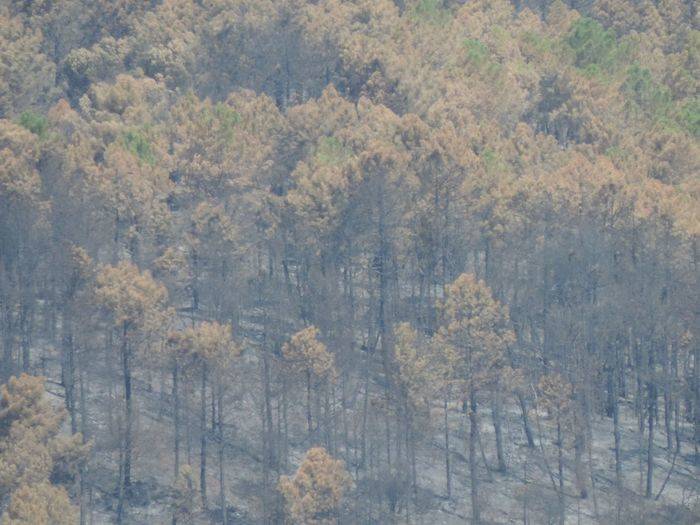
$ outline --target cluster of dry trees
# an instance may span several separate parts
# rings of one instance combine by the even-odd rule
[[[181,525],[204,518],[230,524],[239,506],[255,521],[307,523],[384,522],[421,511],[428,488],[451,503],[460,497],[475,524],[492,518],[483,480],[514,475],[508,440],[521,441],[556,500],[555,519],[564,520],[568,500],[593,498],[599,520],[612,511],[597,503],[594,440],[609,440],[611,484],[618,495],[617,520],[624,493],[659,500],[673,471],[659,473],[656,458],[700,458],[699,192],[698,15],[694,2],[608,0],[559,2],[397,0],[31,1],[13,0],[0,5],[0,362],[4,386],[0,418],[0,505],[11,523],[67,523],[104,511],[121,523],[137,521],[138,501],[154,471],[168,495],[149,502]],[[49,412],[42,381],[20,373],[47,377],[48,389],[64,403],[70,444],[58,437],[61,420]],[[635,445],[623,439],[628,427],[635,429]],[[625,462],[642,466],[633,478]],[[593,435],[603,420],[607,436]]]

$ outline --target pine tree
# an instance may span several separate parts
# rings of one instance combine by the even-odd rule
[[[70,498],[67,489],[71,489],[79,465],[85,461],[90,449],[90,444],[83,445],[80,434],[67,438],[60,435],[60,427],[66,415],[63,410],[58,410],[45,398],[44,379],[23,374],[18,377],[12,377],[0,390],[0,493],[9,498],[9,503],[2,517],[4,523],[18,524],[67,525],[76,522],[78,513]]]
[[[319,386],[328,386],[329,382],[335,381],[336,373],[333,354],[328,351],[325,345],[318,339],[319,331],[316,327],[310,326],[295,333],[283,347],[282,352],[285,359],[296,373],[304,377],[306,385],[306,408],[307,428],[309,435],[313,435],[314,430],[312,414],[312,392]]]
[[[337,520],[345,494],[352,488],[353,482],[342,461],[334,459],[323,448],[317,447],[308,450],[301,464],[293,477],[281,476],[279,483],[279,489],[287,503],[287,510],[289,518],[295,523],[313,525],[330,525]]]
[[[506,347],[513,342],[514,336],[508,325],[508,310],[493,298],[491,291],[486,284],[469,274],[463,274],[447,287],[445,297],[439,304],[441,323],[438,333],[438,344],[447,347],[452,363],[453,372],[459,384],[465,412],[469,419],[469,460],[472,518],[477,524],[480,520],[480,502],[478,490],[476,447],[479,438],[478,419],[478,392],[493,382],[495,376],[504,365]]]
[[[110,325],[110,329],[115,331],[119,340],[119,358],[123,378],[124,412],[124,429],[119,482],[119,520],[123,519],[123,505],[125,498],[129,495],[131,483],[132,457],[134,443],[133,426],[134,421],[132,389],[133,363],[135,353],[144,348],[166,330],[166,323],[169,312],[166,308],[167,292],[164,286],[153,279],[149,272],[142,272],[131,262],[123,262],[116,266],[105,266],[96,275],[94,293],[96,302],[104,309]]]

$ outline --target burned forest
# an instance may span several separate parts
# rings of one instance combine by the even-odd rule
[[[695,525],[700,520],[700,13],[690,0],[0,0],[0,522],[4,525],[458,525]]]

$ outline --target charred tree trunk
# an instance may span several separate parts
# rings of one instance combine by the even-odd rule
[[[125,321],[122,326],[121,349],[122,370],[124,385],[124,409],[125,425],[123,443],[120,453],[120,468],[118,498],[117,519],[118,523],[123,524],[125,501],[128,497],[131,484],[132,433],[132,398],[130,345],[128,339],[128,325]]]
[[[649,363],[647,385],[647,394],[648,398],[647,409],[648,433],[647,454],[647,464],[646,489],[645,494],[646,498],[651,498],[653,494],[653,482],[654,460],[653,454],[654,440],[654,421],[656,409],[656,400],[657,394],[654,379],[654,350],[652,341],[649,353]]]
[[[306,375],[306,408],[307,430],[310,439],[312,438],[313,432],[312,409],[312,395],[311,372],[307,368],[305,375]]]
[[[206,390],[207,386],[207,368],[206,363],[202,363],[200,394],[200,481],[200,493],[203,508],[207,509],[207,493],[206,470],[206,462],[207,428],[206,424],[207,404]]]
[[[478,492],[477,453],[476,449],[478,436],[477,405],[476,394],[473,387],[470,387],[469,394],[469,422],[470,426],[469,439],[469,454],[470,492],[472,512],[472,523],[477,524],[481,523],[480,514],[480,509]]]
[[[177,361],[175,359],[172,370],[172,381],[173,411],[174,439],[174,478],[176,481],[179,475],[180,457],[180,406],[179,383],[179,366]]]
[[[131,349],[128,341],[127,324],[124,322],[122,338],[122,359],[124,382],[125,414],[125,421],[126,427],[124,443],[124,487],[128,493],[131,483],[132,438],[133,417],[132,398],[131,354]]]
[[[506,466],[503,448],[502,428],[501,405],[500,395],[497,391],[494,395],[492,405],[492,418],[495,434],[497,458],[497,470],[502,473],[506,471],[507,467]]]
[[[529,418],[526,402],[524,396],[521,392],[517,392],[517,397],[521,412],[521,416],[522,420],[528,448],[534,448],[535,446],[532,430]]]
[[[445,466],[446,490],[447,498],[450,499],[452,494],[451,479],[450,450],[450,440],[448,416],[448,397],[446,393],[443,404],[444,418],[444,433],[445,455]]]
[[[219,487],[219,502],[222,514],[222,521],[223,525],[227,525],[227,512],[225,492],[224,459],[224,450],[225,444],[223,426],[223,389],[220,383],[217,392],[218,438]]]

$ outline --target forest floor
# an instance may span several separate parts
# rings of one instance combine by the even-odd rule
[[[643,498],[645,477],[647,436],[639,432],[633,405],[622,402],[620,412],[624,489],[616,491],[612,423],[609,418],[594,416],[588,476],[588,498],[575,497],[572,447],[565,449],[564,486],[567,524],[700,524],[700,476],[694,451],[686,440],[676,457],[668,450],[662,424],[655,433],[653,496],[666,484],[658,501]],[[556,473],[556,452],[552,424],[543,413],[532,421],[536,447],[528,449],[517,405],[512,400],[504,406],[503,439],[507,471],[495,472],[495,436],[488,409],[480,411],[479,488],[483,523],[504,524],[514,523],[537,524],[558,523],[558,500],[548,468]],[[435,406],[434,435],[426,438],[417,453],[418,490],[414,499],[410,489],[391,515],[385,505],[356,505],[363,513],[343,517],[342,524],[401,523],[447,525],[470,523],[471,512],[466,455],[468,446],[465,417],[456,404],[449,409],[451,429],[452,498],[446,499],[444,437],[440,425],[442,407]],[[126,523],[136,525],[170,524],[173,475],[173,448],[174,438],[169,378],[144,372],[136,377],[136,445],[133,464],[134,487]],[[238,383],[229,387],[226,400],[225,479],[229,524],[260,524],[262,487],[261,441],[250,438],[261,433],[260,372],[256,360],[248,356]],[[120,414],[118,373],[110,368],[104,356],[96,356],[92,366],[103,369],[100,384],[85,384],[87,432],[95,447],[88,474],[91,486],[88,524],[114,524],[116,500],[118,432]],[[199,472],[199,452],[198,393],[190,392],[189,406],[184,404],[181,438],[181,461]],[[303,418],[300,404],[290,410],[289,462],[279,467],[282,474],[291,473],[310,443],[304,436]],[[218,505],[218,471],[216,439],[208,439],[208,512],[200,523],[221,523]],[[61,404],[64,391],[55,378],[60,378],[58,355],[45,349],[42,362],[49,390]],[[354,497],[360,500],[386,478],[380,459],[361,475]],[[347,457],[351,466],[353,453],[338,451],[339,457]],[[690,428],[685,422],[680,431],[689,437]],[[350,419],[351,427],[358,424],[357,412]],[[586,450],[584,464],[589,465],[589,454]],[[378,459],[382,454],[370,446]]]

